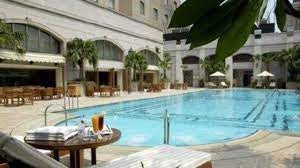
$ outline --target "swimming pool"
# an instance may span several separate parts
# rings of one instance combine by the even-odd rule
[[[94,115],[102,111],[106,111],[105,122],[122,131],[122,137],[117,143],[118,145],[141,146],[151,146],[158,145],[163,143],[163,114],[166,109],[170,114],[170,144],[175,145],[191,145],[206,144],[224,142],[241,138],[249,135],[260,129],[275,131],[288,131],[294,133],[300,133],[300,117],[296,117],[300,114],[300,96],[294,92],[290,91],[258,90],[252,89],[229,89],[225,90],[210,90],[185,94],[181,95],[131,101],[93,107],[83,108],[78,111],[73,111],[74,115],[83,116],[79,118],[75,118],[68,121],[68,125],[77,125],[82,118],[86,123],[90,123],[90,118]]]

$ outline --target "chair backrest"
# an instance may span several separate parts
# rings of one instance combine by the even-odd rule
[[[29,145],[22,142],[1,132],[0,133],[0,157],[10,164],[17,163],[18,163],[18,167],[33,167],[54,168],[65,168],[67,167],[46,155],[42,154],[34,148]]]
[[[257,86],[262,86],[262,82],[258,81],[257,84]]]

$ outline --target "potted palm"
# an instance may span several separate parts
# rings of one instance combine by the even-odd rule
[[[167,71],[168,68],[169,70],[171,63],[171,58],[169,54],[167,53],[166,52],[163,56],[163,59],[159,59],[159,65],[160,67],[163,71],[163,76],[162,81],[164,82],[166,90],[167,89],[171,88],[170,87],[170,83],[171,84],[167,77],[166,71]]]
[[[135,52],[136,51],[132,51],[126,56],[125,63],[125,67],[133,71],[133,78],[130,86],[132,91],[140,91],[142,90],[143,80],[143,74],[146,69],[147,69],[148,65],[146,57],[143,54]],[[138,81],[137,72],[141,73]]]
[[[77,64],[77,65],[79,69],[79,75],[80,85],[83,86],[85,85],[85,76],[84,65],[86,61],[90,64],[92,64],[94,68],[96,68],[98,59],[96,53],[97,50],[95,42],[89,40],[85,41],[79,38],[76,38],[71,41],[67,43],[67,50],[66,57],[73,61],[73,63]],[[86,87],[81,87],[81,92],[84,96],[84,89],[82,89]]]

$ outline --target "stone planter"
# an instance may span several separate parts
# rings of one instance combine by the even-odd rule
[[[171,83],[172,82],[164,82],[165,87],[166,89],[170,89]]]
[[[130,88],[131,86],[131,92],[137,92],[138,90],[139,82],[137,81],[132,81],[131,84]]]
[[[300,82],[287,82],[286,85],[286,89],[296,89],[300,87]]]

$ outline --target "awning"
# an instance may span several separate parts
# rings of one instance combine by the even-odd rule
[[[0,57],[1,59],[17,61],[27,62],[31,62],[48,63],[56,63],[63,64],[66,62],[65,57],[61,56],[63,55],[53,54],[37,53],[33,53],[17,54],[16,52],[4,50],[0,50]]]
[[[148,66],[147,70],[154,71],[159,71],[159,67],[154,65],[148,65]]]

